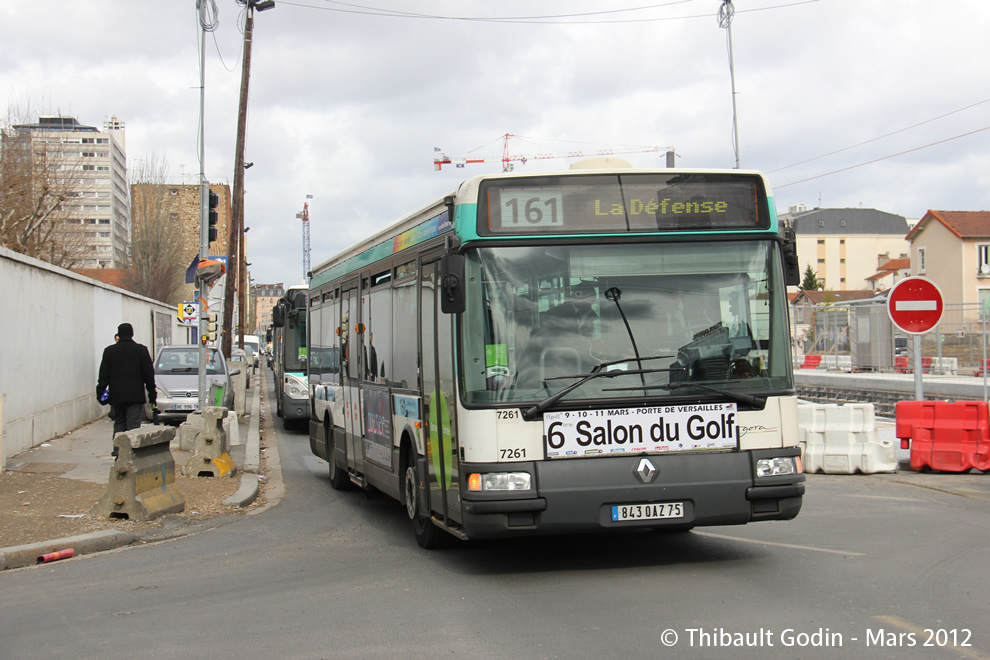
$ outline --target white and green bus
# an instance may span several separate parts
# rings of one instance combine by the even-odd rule
[[[308,286],[304,285],[294,285],[289,287],[273,308],[272,317],[273,370],[277,416],[281,417],[286,428],[309,419],[309,399],[307,381],[308,362],[307,303]]]
[[[314,454],[328,461],[332,487],[376,488],[403,503],[422,547],[431,547],[453,536],[461,539],[636,529],[672,530],[795,518],[801,507],[805,482],[798,449],[797,406],[791,360],[786,285],[799,279],[792,233],[780,231],[768,183],[758,172],[734,170],[645,170],[582,165],[562,173],[486,175],[467,179],[453,192],[313,268],[309,296],[310,445]]]

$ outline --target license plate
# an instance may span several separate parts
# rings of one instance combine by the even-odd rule
[[[183,403],[179,404],[174,404],[173,409],[177,411],[188,411],[195,410],[198,404],[195,403]]]
[[[626,521],[649,520],[679,518],[684,517],[684,511],[683,502],[671,502],[667,503],[651,503],[616,505],[612,505],[612,520],[617,522]]]

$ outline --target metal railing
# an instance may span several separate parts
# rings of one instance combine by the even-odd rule
[[[906,372],[915,364],[913,336],[900,331],[890,320],[885,302],[870,301],[861,303],[840,303],[799,306],[791,306],[791,318],[795,366],[801,366],[805,355],[822,355],[822,368],[842,368],[849,365],[853,371]],[[990,317],[979,303],[944,303],[941,321],[933,331],[922,335],[921,355],[924,369],[928,373],[948,375],[981,374],[988,358],[988,340],[990,336]]]

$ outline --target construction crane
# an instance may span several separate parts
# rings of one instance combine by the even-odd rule
[[[302,220],[303,236],[303,260],[304,280],[307,284],[310,280],[310,230],[309,219],[308,202],[305,201],[303,211],[297,212],[296,217]],[[305,198],[308,200],[314,197],[308,193]]]
[[[581,151],[572,151],[557,153],[541,153],[527,156],[523,155],[511,155],[509,151],[509,142],[511,138],[524,138],[526,137],[507,133],[497,139],[503,141],[502,172],[511,172],[514,168],[513,161],[524,164],[530,160],[552,159],[559,158],[581,158],[595,156],[607,156],[637,153],[668,153],[667,162],[668,167],[672,167],[674,147],[649,146],[643,147],[621,146],[615,148]],[[475,159],[468,158],[454,160],[443,154],[439,148],[435,148],[434,169],[439,172],[443,166],[452,164],[456,167],[463,167],[467,164],[486,163],[492,163],[496,160],[483,158]],[[480,147],[471,151],[477,151]]]

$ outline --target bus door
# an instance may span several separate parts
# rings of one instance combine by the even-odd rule
[[[360,316],[358,292],[358,281],[355,280],[342,286],[341,301],[340,335],[341,359],[341,380],[344,402],[344,425],[346,441],[347,464],[359,472],[363,472],[363,462],[361,457],[362,435],[362,412],[360,390],[361,338],[357,333]]]
[[[458,443],[456,429],[456,399],[453,364],[453,315],[442,314],[436,294],[439,277],[439,254],[424,257],[421,267],[421,300],[420,309],[423,418],[426,422],[426,455],[431,511],[446,522],[459,522],[462,518],[460,510],[458,466]]]

